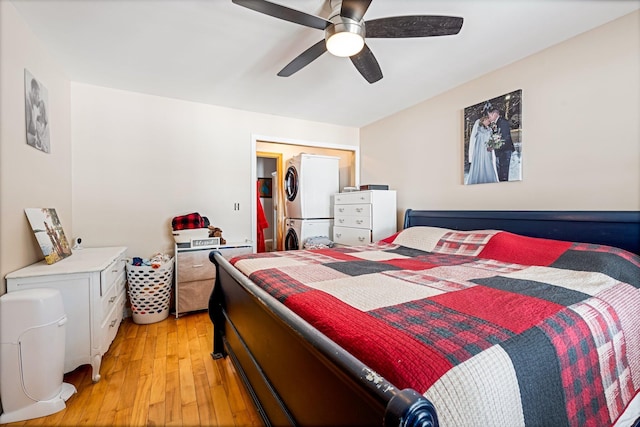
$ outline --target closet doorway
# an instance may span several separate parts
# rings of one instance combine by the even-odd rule
[[[287,167],[286,162],[292,157],[301,153],[315,154],[335,156],[340,158],[340,176],[339,185],[340,191],[346,186],[359,186],[359,147],[355,146],[292,140],[281,138],[258,136],[252,136],[252,179],[253,185],[251,194],[252,208],[252,237],[254,242],[254,248],[257,248],[257,200],[263,202],[263,209],[269,225],[268,231],[265,231],[265,248],[271,243],[273,250],[284,251],[285,219],[285,209],[283,185],[285,171]],[[265,178],[269,175],[267,170],[274,158],[276,163],[275,168],[271,173],[275,172],[275,178],[272,184],[272,196],[271,201],[273,207],[271,212],[266,206],[270,202],[265,203],[263,198],[258,199],[256,182],[258,178]]]
[[[270,182],[269,191],[264,191],[258,195],[258,199],[262,206],[264,213],[269,225],[264,231],[265,246],[266,252],[283,250],[284,210],[284,206],[283,193],[280,188],[283,181],[282,170],[283,164],[282,157],[282,153],[258,151],[256,154],[256,172],[259,183],[264,185],[265,181]]]

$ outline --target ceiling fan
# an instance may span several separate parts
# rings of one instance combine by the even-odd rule
[[[265,0],[231,0],[236,4],[270,16],[309,27],[324,30],[325,37],[295,58],[279,72],[277,76],[288,77],[302,69],[327,51],[337,56],[349,57],[356,68],[369,83],[374,83],[383,77],[380,67],[374,55],[365,42],[365,38],[404,38],[455,35],[460,31],[464,18],[448,16],[422,15],[388,17],[364,21],[364,16],[373,0],[329,0],[332,11],[328,19],[312,15]]]

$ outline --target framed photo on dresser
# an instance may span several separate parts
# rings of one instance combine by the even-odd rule
[[[26,208],[25,212],[37,241],[41,249],[47,264],[53,264],[73,254],[72,253],[69,243],[65,235],[58,216],[55,209],[51,208]]]

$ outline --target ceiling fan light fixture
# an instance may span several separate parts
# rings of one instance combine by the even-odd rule
[[[333,34],[326,42],[327,50],[335,56],[344,57],[349,57],[356,54],[361,51],[364,45],[364,39],[357,34],[346,32]]]
[[[358,23],[349,19],[343,18],[342,22],[335,23],[329,26],[325,31],[326,48],[333,55],[341,57],[349,57],[355,55],[363,49],[365,43],[364,38],[364,27]]]
[[[276,74],[282,77],[288,77],[305,67],[328,51],[335,56],[348,57],[361,75],[370,83],[375,83],[383,77],[380,67],[373,53],[365,41],[365,32],[371,38],[408,38],[442,36],[458,34],[463,24],[463,18],[450,16],[424,15],[391,16],[364,21],[364,16],[373,0],[327,0],[332,10],[328,18],[319,17],[266,0],[231,0],[236,4],[263,14],[308,27],[325,31],[325,37],[297,56]]]

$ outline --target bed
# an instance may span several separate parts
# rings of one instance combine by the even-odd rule
[[[403,231],[366,246],[253,254],[227,260],[215,251],[209,255],[217,270],[216,283],[208,306],[214,327],[213,358],[231,357],[267,425],[383,425],[387,426],[522,425],[639,426],[640,410],[640,212],[580,211],[440,211],[406,210]]]

